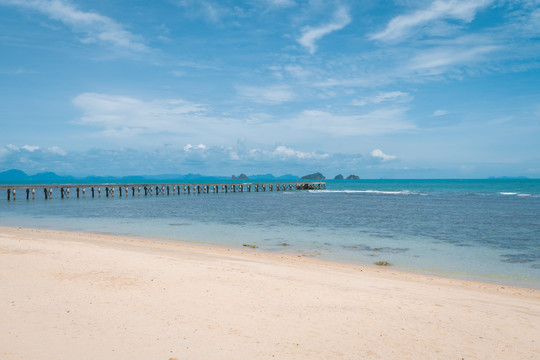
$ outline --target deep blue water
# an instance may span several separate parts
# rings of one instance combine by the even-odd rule
[[[540,288],[540,180],[329,180],[326,191],[303,191],[154,196],[74,199],[59,199],[58,193],[51,199],[6,201],[5,192],[0,193],[0,225],[87,231],[223,244],[229,246],[256,245],[262,251],[285,251],[300,255],[350,263],[369,264],[382,260],[399,269]]]

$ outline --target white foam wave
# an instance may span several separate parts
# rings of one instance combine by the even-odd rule
[[[501,192],[497,193],[500,195],[509,196],[528,197],[536,197],[535,195],[526,193],[508,192]]]
[[[400,195],[421,194],[421,193],[413,191],[406,190],[398,191],[392,191],[372,190],[309,190],[310,193],[337,193],[356,194],[360,193],[361,194],[381,194]]]

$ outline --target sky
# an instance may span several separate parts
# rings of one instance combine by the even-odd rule
[[[259,174],[305,174],[319,171],[328,176],[356,174],[363,178],[482,178],[490,176],[524,176],[540,179],[540,0],[485,0],[394,0],[326,0],[0,0],[0,171],[15,168],[32,174],[49,170],[63,175],[136,175],[196,173],[206,175]]]

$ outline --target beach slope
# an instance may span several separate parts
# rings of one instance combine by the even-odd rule
[[[540,290],[520,288],[400,272],[387,268],[373,268],[339,264],[290,255],[271,254],[191,244],[180,244],[139,239],[32,229],[0,228],[0,359],[380,359],[540,359]]]

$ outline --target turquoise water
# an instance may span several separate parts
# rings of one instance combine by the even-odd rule
[[[336,261],[359,264],[372,264],[378,261],[387,261],[398,269],[540,288],[540,180],[328,180],[327,190],[314,191],[273,192],[154,196],[74,199],[60,199],[56,193],[51,201],[39,198],[35,200],[6,201],[5,192],[0,193],[0,225],[96,232],[151,237],[175,241],[184,240],[240,247],[244,244],[257,245],[259,251],[284,252]]]

